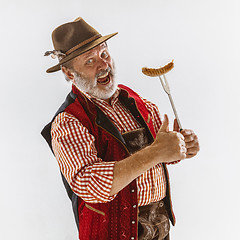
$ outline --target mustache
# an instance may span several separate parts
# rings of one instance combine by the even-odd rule
[[[113,75],[113,71],[109,66],[104,70],[103,70],[96,74],[95,78],[97,79],[98,78],[106,74],[107,73],[111,73],[109,74]]]

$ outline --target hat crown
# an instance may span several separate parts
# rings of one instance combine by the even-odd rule
[[[60,51],[65,53],[66,52],[80,43],[81,43],[97,35],[99,35],[98,31],[97,31],[83,20],[82,18],[77,18],[75,21],[64,24],[58,27],[53,31],[52,35],[52,39],[55,50],[60,50]]]
[[[80,17],[73,21],[61,25],[55,29],[52,33],[52,39],[55,51],[46,51],[45,56],[53,55],[58,57],[59,63],[56,65],[46,70],[48,73],[53,72],[60,70],[60,66],[65,63],[78,56],[90,50],[111,38],[117,34],[117,32],[103,36],[101,34],[88,24]]]

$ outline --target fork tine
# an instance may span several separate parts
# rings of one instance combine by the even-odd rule
[[[165,74],[163,74],[163,77],[168,90],[168,91],[170,95],[170,88],[167,80]]]
[[[168,94],[170,94],[170,89],[168,83],[164,74],[163,73],[164,79],[164,81],[161,77],[160,75],[159,78],[163,87],[164,91]]]

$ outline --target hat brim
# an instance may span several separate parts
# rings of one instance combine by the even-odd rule
[[[50,73],[55,72],[60,70],[61,68],[60,66],[64,63],[68,62],[70,60],[84,53],[93,48],[106,41],[117,34],[119,33],[117,32],[115,33],[104,36],[101,37],[91,42],[86,45],[81,47],[65,57],[56,65],[46,70],[47,73]]]

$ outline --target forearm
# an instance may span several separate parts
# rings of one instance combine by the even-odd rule
[[[169,123],[167,115],[165,115],[163,123],[153,143],[149,146],[139,151],[127,158],[123,160],[116,163],[114,167],[113,181],[112,186],[110,193],[110,196],[120,191],[126,186],[133,180],[157,164],[162,163],[168,163],[187,158],[186,157],[186,150],[184,141],[183,137],[180,133],[174,132],[169,132],[168,129]]]
[[[110,195],[111,196],[119,192],[131,182],[139,176],[160,162],[161,162],[161,159],[157,159],[154,155],[152,150],[151,147],[147,147],[143,149],[124,159],[115,163],[113,173],[113,180]]]

